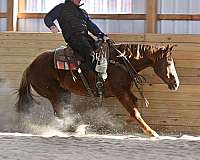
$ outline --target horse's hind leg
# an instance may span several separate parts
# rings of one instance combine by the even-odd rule
[[[144,132],[145,133],[150,136],[153,137],[157,137],[159,136],[154,130],[150,128],[142,118],[137,108],[137,98],[132,94],[130,90],[127,91],[119,92],[120,93],[116,95],[119,100],[121,103],[126,109],[129,113],[131,117],[135,118],[141,127]]]
[[[64,107],[65,105],[70,103],[71,96],[71,92],[67,91],[69,90],[63,90],[65,89],[61,88],[59,82],[56,81],[52,79],[47,79],[47,78],[42,81],[43,82],[39,81],[32,81],[32,86],[37,93],[46,98],[50,101],[53,107],[55,117],[56,116],[62,118],[64,115]]]
[[[56,117],[63,118],[64,116],[64,109],[66,105],[70,104],[71,94],[71,92],[65,90],[60,87],[60,88],[57,89],[57,92],[55,92],[54,91],[53,96],[49,97],[49,99],[53,107],[54,113],[54,114]]]

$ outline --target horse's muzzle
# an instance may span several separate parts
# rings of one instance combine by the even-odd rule
[[[170,90],[176,91],[178,89],[179,85],[176,83],[172,83],[174,84],[169,84],[168,87]]]

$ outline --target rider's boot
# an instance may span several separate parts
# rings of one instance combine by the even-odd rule
[[[96,72],[98,72],[98,75],[105,81],[107,78],[107,65],[108,67],[107,59],[105,58],[100,59],[102,60],[97,61],[95,69]]]
[[[98,95],[101,96],[103,95],[104,82],[107,78],[107,71],[106,73],[107,69],[107,59],[105,58],[100,59],[102,60],[97,61],[96,65],[95,70],[98,74],[98,76],[96,84]]]

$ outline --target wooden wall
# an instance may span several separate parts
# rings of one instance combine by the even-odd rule
[[[200,134],[200,36],[196,35],[168,35],[146,34],[120,35],[114,34],[116,35],[108,35],[116,41],[126,42],[147,43],[156,45],[163,44],[175,44],[179,45],[174,50],[174,56],[178,74],[181,82],[178,92],[169,91],[166,85],[157,77],[150,68],[143,71],[142,73],[152,84],[152,86],[147,85],[144,87],[145,95],[148,99],[150,103],[150,108],[140,108],[141,111],[144,118],[150,126],[159,132],[164,133],[168,133],[183,134],[187,133],[192,134]],[[5,105],[9,100],[11,95],[10,94],[18,87],[22,72],[31,61],[39,54],[44,51],[58,47],[64,44],[61,34],[39,33],[18,33],[6,32],[4,33],[0,33],[0,105]],[[127,113],[114,98],[104,101],[104,105],[111,108],[111,104],[115,104],[115,107],[111,109],[111,112],[125,119]]]

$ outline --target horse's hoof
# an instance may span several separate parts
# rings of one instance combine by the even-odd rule
[[[64,114],[62,114],[54,113],[55,117],[59,119],[64,119]]]
[[[152,131],[151,136],[151,137],[158,138],[160,136],[154,131]]]
[[[153,130],[143,130],[145,134],[149,136],[151,138],[158,138],[160,136]]]

